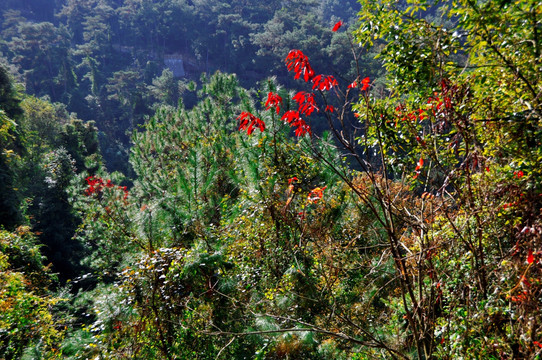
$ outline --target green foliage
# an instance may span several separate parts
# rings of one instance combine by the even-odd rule
[[[354,4],[350,1],[237,1],[85,1],[63,2],[60,17],[72,30],[76,51],[67,53],[66,31],[49,23],[28,22],[16,12],[6,12],[2,30],[11,56],[19,63],[33,92],[64,89],[61,95],[94,110],[98,126],[108,132],[101,138],[128,137],[127,130],[133,131],[130,158],[134,178],[104,170],[98,153],[97,130],[49,100],[26,97],[21,104],[6,72],[0,79],[0,175],[6,195],[3,224],[15,230],[24,213],[62,280],[73,279],[74,301],[53,308],[60,301],[46,291],[52,284],[33,236],[27,228],[1,233],[0,357],[133,358],[373,359],[538,358],[542,346],[541,305],[541,201],[540,14],[540,1],[361,1],[359,28],[352,37],[345,28],[329,30],[336,19],[329,9],[339,13]],[[281,117],[296,109],[300,98],[277,85],[276,78],[261,82],[258,90],[246,90],[238,84],[269,71],[276,74],[290,48],[304,49],[314,69],[336,74],[337,81],[311,75],[305,54],[289,65],[315,96],[313,131],[294,139]],[[241,73],[241,77],[218,72],[193,83],[178,80],[159,64],[173,49],[184,61],[188,73],[219,68]],[[55,317],[61,314],[74,329],[64,336]],[[105,153],[109,160],[124,145],[108,142]],[[381,61],[387,76],[374,80],[382,71],[377,61]],[[55,78],[44,79],[40,66]],[[144,120],[151,107],[156,114]],[[13,186],[21,178],[19,194]]]
[[[69,40],[67,29],[62,27],[57,28],[53,24],[48,22],[36,23],[25,22],[18,26],[18,36],[12,38],[7,44],[9,51],[16,55],[11,60],[20,66],[25,72],[24,76],[26,89],[33,94],[40,96],[49,94],[54,101],[61,100],[61,93],[66,87],[74,84],[71,65],[68,56]]]
[[[11,233],[4,230],[0,230],[0,352],[0,356],[5,359],[14,359],[22,357],[24,349],[32,347],[41,353],[43,357],[52,358],[59,358],[58,345],[64,333],[59,329],[62,324],[60,320],[55,318],[52,307],[61,300],[48,294],[46,290],[51,280],[49,270],[42,264],[43,260],[33,234],[27,228],[19,227],[15,232]]]
[[[200,91],[200,96],[206,96],[198,105],[189,111],[182,108],[176,111],[161,109],[146,125],[146,131],[134,134],[133,167],[139,178],[135,188],[145,196],[141,198],[142,204],[149,208],[149,216],[166,217],[168,222],[176,226],[169,230],[159,228],[155,231],[168,231],[157,238],[172,239],[166,243],[153,244],[152,247],[183,243],[182,237],[187,237],[186,241],[190,242],[192,234],[201,231],[210,223],[217,223],[220,218],[217,208],[224,196],[234,190],[233,185],[228,177],[231,172],[233,140],[228,136],[232,129],[231,120],[235,115],[235,101],[244,96],[238,93],[237,80],[232,76],[217,74]]]
[[[22,110],[20,106],[20,95],[8,71],[8,69],[3,62],[0,66],[0,101],[1,109],[5,114],[5,115],[13,120],[17,120],[20,116],[22,114]]]
[[[12,149],[6,148],[2,145],[0,148],[0,171],[0,189],[2,192],[2,197],[0,201],[0,225],[10,229],[17,225],[20,220],[19,200],[14,181],[14,173],[10,163],[14,159],[9,159],[16,156]],[[4,139],[1,140],[13,138],[9,130],[13,128],[13,122],[2,113],[0,111],[0,121],[1,123],[0,134]]]
[[[379,55],[388,71],[389,96],[385,99],[367,98],[355,108],[367,123],[367,132],[360,142],[382,154],[381,164],[390,175],[408,185],[421,199],[407,205],[388,198],[393,226],[413,239],[411,244],[403,234],[398,245],[408,247],[410,256],[419,256],[417,263],[409,263],[408,256],[400,256],[408,267],[397,266],[405,284],[403,306],[418,309],[405,315],[419,357],[457,358],[497,358],[505,354],[522,357],[536,357],[540,328],[527,326],[520,316],[539,317],[538,311],[525,305],[539,302],[539,265],[535,255],[539,240],[531,231],[540,225],[536,214],[540,206],[539,170],[540,106],[538,95],[541,89],[537,57],[539,25],[531,20],[540,13],[540,2],[506,2],[400,3],[383,1],[363,3],[361,15],[362,24],[356,35],[362,43],[375,43],[382,49]],[[390,247],[395,245],[390,233]],[[415,318],[422,313],[418,324]]]
[[[79,263],[83,250],[81,243],[71,240],[80,221],[70,205],[68,192],[71,182],[77,173],[99,170],[101,162],[96,131],[92,122],[86,124],[66,112],[65,107],[57,103],[51,103],[46,99],[39,99],[32,97],[26,97],[21,104],[24,114],[19,121],[18,128],[27,151],[12,168],[15,169],[19,184],[19,193],[25,204],[25,215],[29,224],[33,226],[41,242],[46,246],[43,250],[48,259],[54,266],[53,271],[62,273],[60,278],[63,282],[83,271]]]
[[[327,313],[326,301],[335,288],[321,279],[330,265],[312,258],[312,251],[324,257],[319,247],[328,241],[327,236],[342,237],[339,230],[346,193],[334,204],[313,204],[306,200],[311,189],[328,183],[329,191],[338,178],[315,162],[309,151],[309,142],[292,142],[274,113],[262,113],[269,125],[269,133],[251,137],[233,132],[236,125],[232,120],[243,110],[255,111],[257,107],[249,92],[239,87],[236,77],[217,73],[204,83],[199,93],[201,101],[188,111],[181,105],[177,110],[161,109],[146,124],[144,131],[135,133],[132,163],[138,177],[129,193],[106,180],[100,183],[95,178],[87,179],[89,186],[76,206],[86,214],[80,233],[92,252],[88,262],[107,280],[120,284],[119,298],[127,307],[113,315],[99,318],[93,326],[101,329],[99,350],[116,357],[127,356],[127,351],[135,351],[140,356],[213,358],[220,352],[236,357],[251,356],[261,349],[271,356],[289,353],[308,357],[318,344],[306,333],[280,337],[271,345],[264,337],[254,336],[248,341],[236,341],[207,335],[217,330],[236,333],[251,328],[257,330],[261,312],[267,311],[272,315],[300,316],[308,321]],[[288,179],[296,176],[303,180],[290,195],[286,195]],[[334,153],[327,140],[318,145],[329,154]],[[264,91],[276,90],[274,82],[269,81]],[[235,299],[246,300],[246,309]],[[339,245],[335,250],[335,256],[340,256]],[[305,297],[315,298],[317,306]]]
[[[168,69],[164,69],[160,76],[156,77],[152,80],[152,85],[148,86],[151,96],[157,99],[157,106],[162,106],[166,105],[175,106],[177,105],[180,97],[180,92],[182,88],[182,84],[174,78],[173,72]]]
[[[18,209],[20,199],[16,192],[15,179],[13,164],[22,152],[22,145],[16,122],[20,117],[22,112],[19,95],[16,90],[13,82],[4,66],[0,64],[0,191],[3,195],[0,199],[0,225],[10,229],[14,228],[20,220],[20,212]]]
[[[20,122],[21,130],[26,135],[25,139],[27,147],[32,157],[36,158],[57,144],[61,129],[65,122],[68,121],[68,117],[62,114],[62,108],[57,104],[52,104],[47,98],[41,99],[33,97],[27,97],[21,102],[21,106],[24,112],[24,116]]]
[[[41,164],[44,177],[40,179],[40,188],[34,200],[36,204],[30,208],[35,221],[35,229],[40,235],[40,241],[47,247],[42,250],[49,261],[53,263],[55,272],[61,273],[61,280],[64,281],[81,272],[79,261],[83,250],[80,243],[72,239],[79,220],[69,203],[67,190],[75,174],[74,160],[63,147],[46,154]]]

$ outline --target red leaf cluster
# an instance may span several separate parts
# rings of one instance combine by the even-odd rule
[[[259,128],[262,133],[265,129],[265,124],[263,121],[252,114],[248,112],[243,112],[236,118],[241,121],[240,122],[239,129],[241,131],[246,129],[248,135],[252,134],[255,129]]]
[[[445,114],[445,112],[451,110],[453,107],[452,101],[449,96],[445,96],[441,99],[438,95],[438,93],[434,93],[434,97],[429,97],[427,103],[427,108],[430,109],[435,116],[441,116]]]
[[[316,76],[312,79],[313,85],[312,90],[317,89],[322,91],[326,91],[331,89],[334,86],[338,86],[338,82],[337,81],[333,76],[329,75],[321,75],[321,74]]]
[[[517,295],[513,296],[510,297],[511,301],[518,303],[523,303],[528,301],[528,291],[524,290],[523,292]]]
[[[343,25],[343,21],[338,21],[334,26],[332,29],[333,32],[335,32]]]
[[[295,73],[294,79],[298,79],[302,75],[305,82],[309,81],[314,77],[315,73],[310,64],[307,56],[303,54],[301,50],[294,49],[289,52],[285,60],[287,65],[288,71],[294,71]]]
[[[292,127],[296,127],[295,134],[298,137],[303,136],[306,134],[312,135],[312,131],[310,127],[300,116],[299,111],[288,110],[282,117],[282,120],[288,123]]]
[[[101,194],[104,188],[114,188],[116,185],[112,183],[112,181],[108,179],[105,183],[101,177],[90,176],[85,179],[89,187],[85,191],[85,196],[90,196],[94,194]],[[126,186],[118,186],[116,187],[124,192],[124,199],[126,200],[128,196],[128,191]]]
[[[323,192],[327,187],[328,186],[321,187],[323,188],[318,187],[310,191],[307,197],[308,202],[311,203],[316,203],[323,198]]]
[[[528,264],[532,264],[534,262],[534,258],[533,251],[532,249],[529,249],[528,252],[527,260]]]
[[[337,81],[332,75],[316,75],[310,64],[307,56],[300,50],[294,49],[289,52],[285,60],[289,72],[293,70],[295,74],[294,79],[298,79],[303,75],[304,82],[313,82],[312,90],[327,91],[339,85]],[[314,98],[314,94],[301,91],[296,94],[292,99],[299,104],[298,111],[289,110],[282,116],[282,120],[287,122],[293,127],[297,127],[295,132],[296,136],[301,136],[307,134],[311,134],[311,127],[302,119],[300,115],[309,116],[315,111],[319,111]],[[370,79],[367,77],[361,81],[362,91],[367,90],[370,85]],[[268,110],[271,107],[274,101],[270,92],[266,106]],[[334,107],[328,104],[325,109],[326,112],[334,112]],[[343,25],[342,21],[339,21],[332,30],[336,31]],[[357,80],[348,86],[348,88],[359,87]]]
[[[361,90],[364,91],[369,87],[370,83],[370,79],[369,77],[365,77],[362,81],[362,86]]]
[[[299,106],[299,112],[305,115],[309,116],[315,111],[319,111],[318,107],[316,105],[314,98],[314,94],[305,92],[303,91],[299,91],[293,98],[293,100],[297,102]]]
[[[111,188],[115,186],[111,181],[112,180],[106,180],[108,181],[104,183],[103,179],[98,177],[90,176],[86,178],[86,179],[88,186],[88,187],[85,191],[85,195],[89,196],[96,193],[100,193],[103,189],[104,187]]]
[[[269,91],[267,100],[265,104],[266,110],[268,110],[272,107],[275,108],[277,114],[279,114],[280,110],[280,106],[282,103],[282,97],[272,92],[270,92]]]
[[[425,119],[425,112],[422,108],[415,110],[411,111],[407,111],[407,110],[403,104],[399,104],[395,109],[396,123],[396,127],[399,120],[404,121],[416,122],[418,121],[420,122]]]
[[[363,91],[367,90],[370,85],[370,79],[369,77],[365,77],[361,82],[362,87],[361,90]],[[357,80],[348,85],[347,89],[357,88],[359,85]]]
[[[415,169],[415,173],[414,179],[416,179],[419,175],[423,166],[424,162],[423,158],[421,157],[419,160]]]
[[[424,163],[423,158],[420,158],[416,168],[415,170],[417,171],[421,169],[422,168]]]

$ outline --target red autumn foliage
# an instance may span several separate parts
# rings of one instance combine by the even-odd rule
[[[280,106],[282,103],[282,97],[272,92],[270,92],[269,91],[267,100],[265,104],[266,110],[268,110],[272,107],[274,107],[278,115],[280,111]]]
[[[335,86],[339,86],[337,81],[333,76],[329,75],[321,75],[321,74],[316,76],[312,79],[313,85],[312,89],[317,89],[321,91],[325,91],[329,90]]]
[[[301,91],[296,94],[293,98],[293,100],[297,102],[299,106],[299,112],[305,115],[309,116],[315,111],[319,111],[318,107],[316,105],[314,97],[314,94]]]
[[[310,127],[300,116],[299,111],[288,110],[282,117],[282,120],[288,123],[292,127],[296,127],[295,134],[298,137],[303,136],[306,134],[312,135],[312,131]]]
[[[362,83],[362,87],[361,90],[363,91],[367,90],[368,86],[369,88],[370,83],[370,79],[369,77],[365,77],[361,82]]]
[[[343,25],[343,21],[338,21],[334,26],[332,29],[333,32],[335,32]]]
[[[323,198],[323,191],[328,187],[326,186],[325,186],[321,188],[319,187],[314,188],[316,189],[311,190],[307,197],[308,202],[312,203],[316,203]]]
[[[423,158],[420,158],[415,169],[415,173],[414,178],[415,179],[419,176],[421,169],[423,166],[424,162]]]
[[[529,249],[528,251],[527,262],[528,264],[532,264],[534,261],[534,257],[532,249]]]
[[[415,170],[417,171],[421,169],[422,168],[424,163],[423,158],[420,158],[416,168]]]
[[[300,118],[299,111],[297,111],[289,110],[283,115],[281,119],[286,122],[290,124],[291,124],[295,121]]]
[[[369,77],[365,77],[361,82],[362,87],[361,90],[363,91],[367,90],[370,85],[370,79]],[[360,85],[359,84],[357,80],[348,85],[348,89],[356,88]]]
[[[100,178],[96,178],[92,176],[90,176],[86,178],[86,179],[88,186],[88,187],[85,191],[85,195],[89,196],[96,193],[100,193],[103,188],[104,184],[102,179]]]
[[[302,75],[305,82],[311,81],[315,74],[315,73],[310,64],[307,56],[300,50],[295,49],[290,51],[285,60],[287,65],[288,71],[294,71],[295,73],[294,79],[298,79]]]
[[[239,129],[241,131],[246,129],[248,135],[252,134],[255,129],[259,128],[262,133],[265,129],[265,124],[263,121],[252,114],[248,112],[243,112],[236,118],[241,121],[240,122]]]
[[[101,194],[104,188],[114,188],[116,185],[110,180],[104,181],[101,177],[90,176],[85,179],[89,187],[85,191],[85,195],[88,196]],[[129,194],[128,190],[126,186],[116,186],[124,192],[124,200],[126,200]]]

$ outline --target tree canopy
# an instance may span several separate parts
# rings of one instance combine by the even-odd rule
[[[542,352],[541,300],[542,184],[541,56],[541,1],[318,1],[139,1],[58,1],[48,7],[40,2],[10,2],[3,14],[1,46],[10,65],[0,65],[0,327],[0,358],[297,359],[537,359]],[[181,61],[188,77],[178,79],[163,59]]]

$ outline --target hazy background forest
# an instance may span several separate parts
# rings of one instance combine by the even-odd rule
[[[132,130],[161,105],[175,106],[182,95],[189,107],[193,105],[194,97],[188,94],[187,85],[190,80],[198,81],[202,73],[211,74],[218,70],[237,74],[241,85],[247,88],[255,88],[258,82],[269,76],[277,76],[283,84],[294,84],[287,78],[283,62],[285,55],[292,48],[303,47],[319,66],[346,69],[350,68],[349,43],[339,37],[330,43],[332,21],[340,19],[353,23],[360,5],[353,1],[238,1],[233,3],[224,1],[7,1],[2,5],[2,53],[28,94],[41,98],[46,95],[50,102],[64,104],[68,113],[75,113],[82,120],[94,120],[100,132],[102,152],[109,170],[128,171],[128,149]]]
[[[533,0],[504,1],[242,0],[0,0],[0,359],[540,359],[542,355],[542,164],[542,55],[542,2]]]

